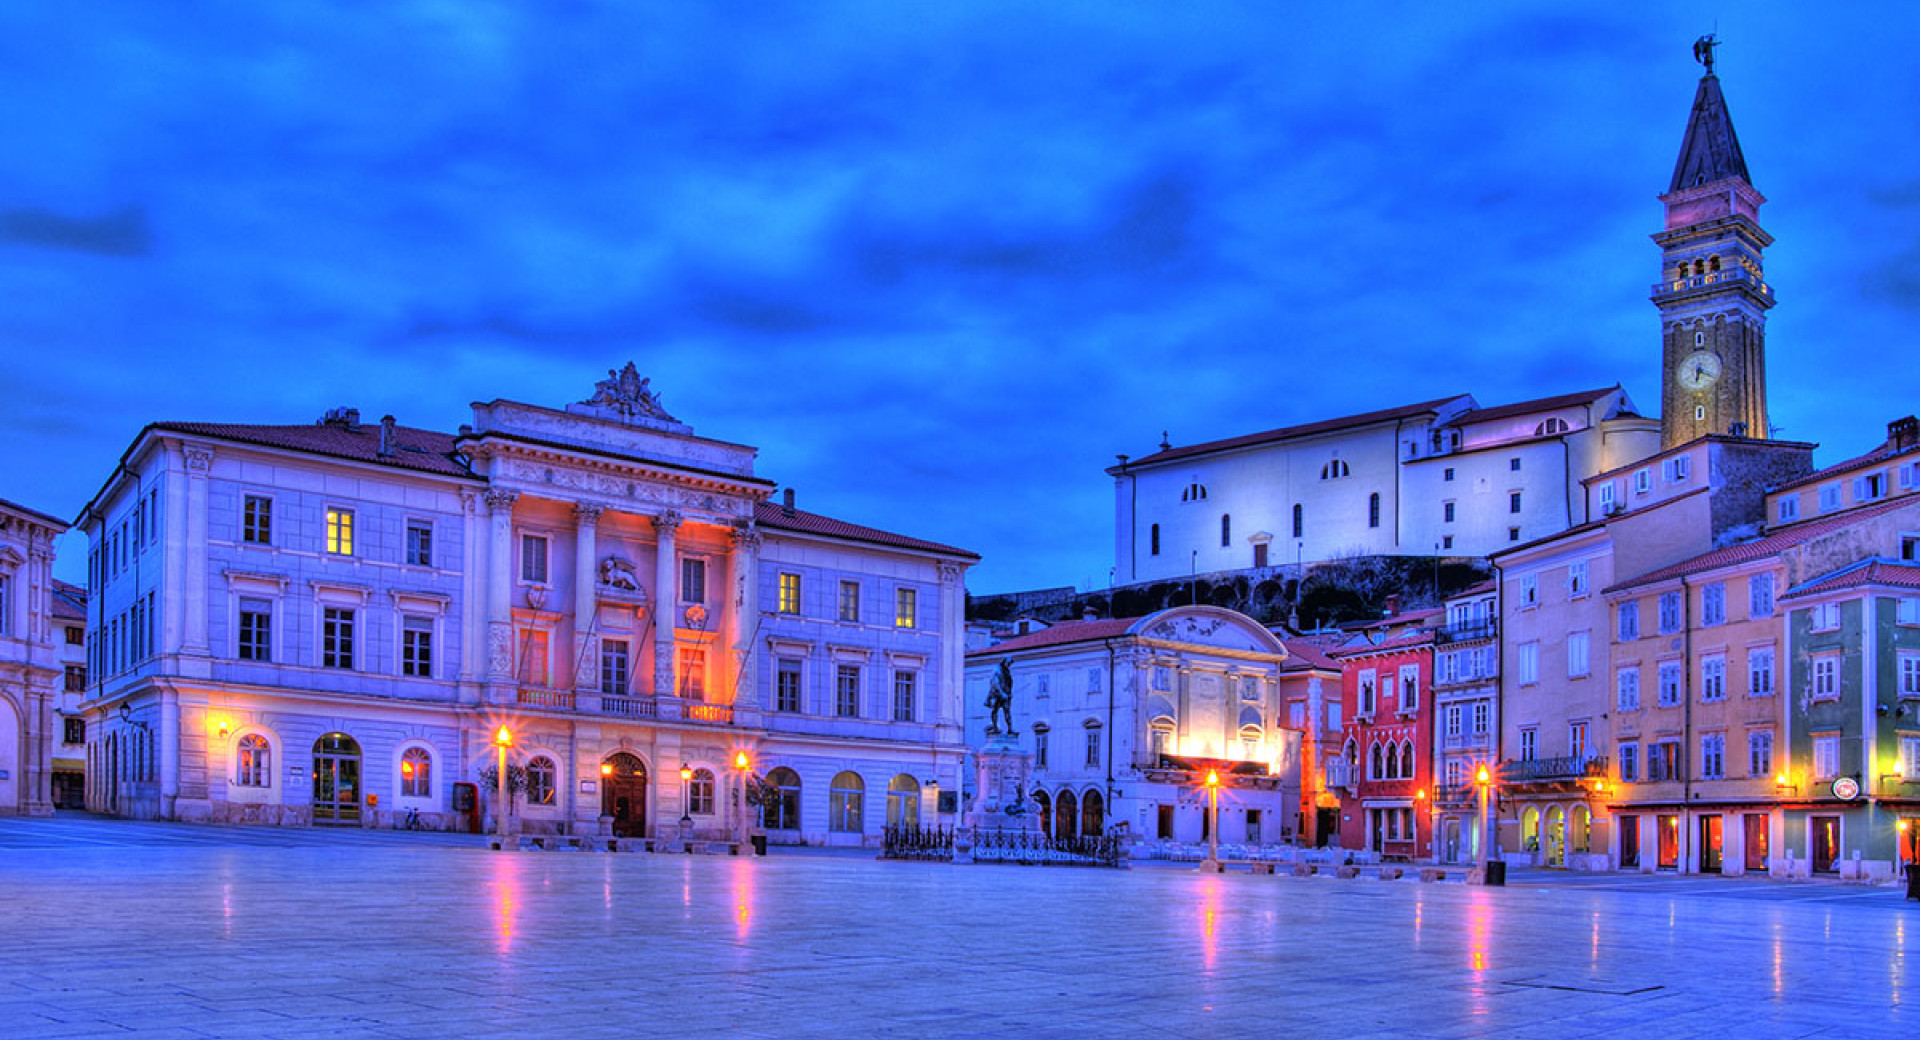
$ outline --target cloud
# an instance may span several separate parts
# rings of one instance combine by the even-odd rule
[[[42,248],[73,251],[115,257],[137,257],[151,253],[151,237],[144,208],[131,205],[116,212],[97,217],[74,217],[38,208],[0,209],[0,240]]]

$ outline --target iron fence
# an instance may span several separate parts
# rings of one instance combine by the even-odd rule
[[[1003,862],[1024,864],[1075,865],[1106,867],[1123,867],[1126,862],[1126,851],[1119,837],[1114,835],[1050,838],[1037,832],[993,830],[975,833],[972,855],[976,862]]]
[[[953,833],[952,828],[889,826],[884,828],[881,859],[950,861],[953,856]]]

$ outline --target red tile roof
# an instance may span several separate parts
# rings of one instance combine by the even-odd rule
[[[1456,417],[1444,425],[1461,426],[1479,422],[1497,420],[1530,413],[1557,410],[1569,407],[1589,404],[1619,390],[1620,385],[1615,386],[1469,411]]]
[[[967,550],[842,521],[796,509],[790,511],[778,503],[762,501],[755,504],[755,522],[760,526],[886,546],[957,556],[978,561],[979,555]]]
[[[443,433],[404,426],[395,426],[395,449],[391,455],[379,455],[381,430],[379,423],[350,425],[326,422],[300,425],[272,425],[181,422],[153,423],[148,429],[193,435],[319,455],[446,476],[475,478],[474,472],[454,454],[454,437]]]
[[[87,620],[86,608],[88,595],[85,589],[60,580],[54,579],[52,590],[52,616],[58,620],[83,622]]]
[[[1364,413],[1164,450],[1125,464],[1126,469],[1184,458],[1287,440],[1402,419],[1425,413],[1435,412],[1442,406],[1468,396],[1454,395],[1448,397],[1377,411]],[[1122,467],[1112,467],[1108,473],[1122,472]]]
[[[1604,589],[1606,593],[1657,583],[1688,575],[1759,560],[1845,527],[1860,520],[1880,515],[1901,507],[1920,505],[1920,497],[1911,496],[1892,499],[1820,517],[1785,527],[1759,538],[1714,550],[1647,573]]]
[[[1920,564],[1871,558],[1828,573],[1794,587],[1782,599],[1812,596],[1852,588],[1877,585],[1920,590]]]
[[[1331,656],[1337,659],[1394,651],[1414,647],[1433,644],[1433,634],[1431,630],[1422,629],[1418,631],[1386,639],[1377,644],[1369,644],[1362,642],[1348,644],[1333,651]]]
[[[1045,647],[1121,637],[1141,618],[1114,618],[1059,622],[1048,628],[1027,633],[988,647],[967,652],[969,657],[990,656]]]
[[[1281,671],[1288,672],[1309,670],[1340,671],[1340,664],[1328,655],[1327,649],[1309,638],[1297,637],[1289,638],[1282,635],[1281,640],[1289,652],[1289,658],[1281,665]]]
[[[1821,482],[1855,470],[1867,468],[1901,456],[1920,452],[1920,446],[1897,450],[1890,440],[1864,454],[1821,469],[1797,480],[1782,485],[1772,490],[1779,491],[1789,490]]]

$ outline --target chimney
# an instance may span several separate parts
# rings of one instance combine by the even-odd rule
[[[791,487],[783,490],[782,512],[784,516],[792,517],[795,513],[795,491]]]
[[[318,424],[338,426],[350,428],[359,424],[359,414],[357,409],[345,407],[330,409],[324,413]]]
[[[1889,446],[1896,451],[1903,451],[1920,445],[1920,418],[1909,416],[1888,423],[1888,436]]]
[[[1398,616],[1401,612],[1401,599],[1399,594],[1391,594],[1386,597],[1386,613],[1389,618]]]
[[[390,414],[383,417],[381,421],[380,440],[378,454],[383,457],[393,456],[396,447],[395,436],[395,417]]]

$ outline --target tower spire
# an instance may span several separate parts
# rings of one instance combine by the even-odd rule
[[[1669,190],[1675,192],[1733,178],[1751,185],[1744,158],[1717,77],[1713,72],[1712,47],[1717,45],[1710,34],[1695,43],[1695,56],[1706,69],[1699,83],[1689,122]]]

